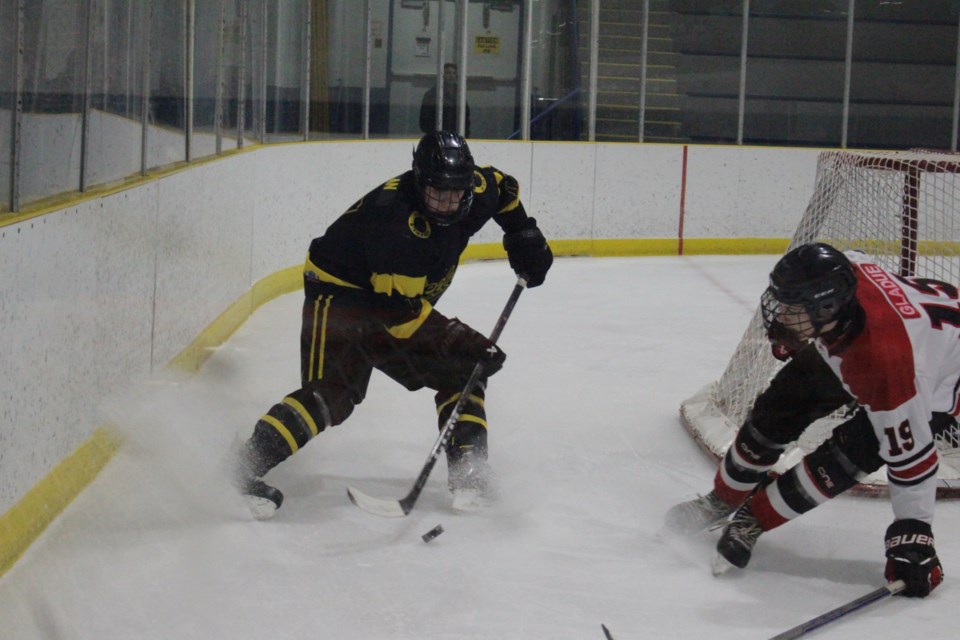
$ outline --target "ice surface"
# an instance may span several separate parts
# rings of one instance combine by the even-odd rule
[[[403,519],[376,518],[348,502],[348,483],[375,495],[401,497],[409,490],[437,435],[431,391],[411,393],[376,373],[366,400],[345,424],[327,431],[267,477],[287,495],[281,511],[269,522],[255,522],[223,478],[224,453],[270,406],[298,385],[299,294],[286,295],[264,306],[210,358],[196,378],[141,381],[104,405],[104,414],[122,423],[130,442],[0,582],[0,637],[13,640],[556,639],[603,639],[602,623],[616,639],[765,639],[874,589],[882,583],[884,529],[892,517],[886,501],[840,498],[761,538],[749,568],[714,579],[709,572],[717,531],[682,540],[662,531],[663,514],[673,504],[709,489],[714,468],[679,424],[679,403],[719,376],[749,321],[775,257],[703,257],[558,259],[544,286],[524,292],[500,341],[508,356],[505,368],[491,380],[487,396],[492,461],[499,473],[504,496],[495,507],[477,514],[452,513],[441,460],[413,512]],[[956,633],[954,570],[960,566],[960,504],[940,503],[934,531],[948,580],[927,600],[891,599],[815,632],[816,638],[949,638]],[[515,281],[505,262],[464,265],[439,309],[489,333]],[[426,545],[420,536],[439,523],[445,533]]]

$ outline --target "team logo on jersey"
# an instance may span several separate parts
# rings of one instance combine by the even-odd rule
[[[883,291],[887,299],[902,317],[907,319],[920,317],[919,311],[914,307],[898,284],[881,268],[876,265],[867,263],[859,265],[862,272],[875,284]]]
[[[408,227],[414,235],[420,238],[425,239],[430,237],[432,230],[429,220],[418,212],[413,210],[408,218]]]
[[[475,180],[474,193],[482,193],[486,190],[487,186],[486,180],[483,175],[479,171],[475,171]]]
[[[457,265],[453,265],[448,271],[446,275],[438,281],[433,283],[427,283],[424,290],[424,294],[428,300],[435,301],[441,296],[450,285],[457,269]]]

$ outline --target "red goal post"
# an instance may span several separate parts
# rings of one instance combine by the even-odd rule
[[[960,155],[926,150],[890,152],[829,151],[819,154],[814,192],[787,250],[808,242],[826,242],[842,250],[859,249],[873,256],[883,266],[902,275],[918,275],[960,285]],[[719,462],[736,435],[754,401],[782,364],[771,355],[758,308],[720,379],[703,387],[697,394],[681,403],[680,413],[683,424],[691,436],[709,456]],[[960,433],[952,430],[937,441],[941,456],[937,498],[960,498]],[[842,419],[840,412],[815,422],[785,454],[774,469],[778,473],[794,465],[806,453],[816,448]],[[855,495],[880,497],[887,494],[885,467],[850,490]]]

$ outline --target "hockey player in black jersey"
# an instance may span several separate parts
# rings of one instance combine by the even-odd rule
[[[441,131],[425,134],[414,151],[412,169],[383,183],[354,204],[310,244],[304,271],[304,300],[301,339],[301,386],[269,409],[256,423],[253,434],[238,451],[237,481],[256,518],[270,518],[283,501],[282,493],[261,478],[326,428],[343,423],[363,399],[374,367],[412,391],[426,387],[434,390],[439,424],[443,426],[464,384],[479,361],[484,372],[456,424],[447,450],[448,482],[456,507],[481,504],[495,492],[495,482],[488,462],[487,429],[484,406],[486,379],[502,367],[506,354],[483,335],[455,318],[447,318],[433,307],[452,282],[461,255],[473,235],[492,219],[504,230],[503,243],[511,266],[532,288],[542,284],[554,257],[534,218],[528,217],[520,200],[517,180],[493,167],[477,167],[465,140],[455,133]]]

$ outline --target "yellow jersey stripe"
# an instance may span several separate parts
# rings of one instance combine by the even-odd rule
[[[404,323],[387,328],[388,333],[395,338],[400,339],[408,339],[420,328],[434,307],[426,300],[422,299],[422,306],[419,315],[414,319]]]
[[[318,435],[319,431],[313,418],[302,404],[294,398],[288,396],[283,399],[282,402],[293,408],[304,420],[308,425],[313,435],[314,436]]]
[[[325,271],[312,263],[308,256],[304,266],[304,274],[310,278],[318,281],[355,289],[361,289],[362,287],[341,279]]]
[[[488,429],[486,421],[476,416],[467,414],[459,416],[458,422],[472,422],[481,425],[484,429]]]
[[[504,207],[497,211],[498,214],[512,211],[518,207],[520,203],[519,190],[515,198],[507,203]],[[494,174],[496,182],[498,186],[498,191],[504,176],[501,172],[495,170]]]
[[[460,399],[461,393],[456,393],[443,403],[437,406],[437,412],[438,414],[444,410],[448,406]],[[472,402],[482,408],[484,407],[484,399],[476,395],[472,394],[468,398],[468,402]]]
[[[328,313],[333,296],[327,296],[324,301],[322,314],[322,318],[320,323],[319,354],[316,379],[323,379],[325,360],[325,347],[326,333]]]
[[[312,323],[312,332],[310,346],[310,350],[308,372],[308,381],[311,381],[315,379],[314,365],[317,342],[317,331],[318,327],[317,320],[320,303],[320,298],[314,301]]]
[[[426,284],[427,276],[413,277],[396,274],[384,274],[374,273],[370,280],[375,292],[390,295],[396,292],[406,297],[414,298],[423,294]]]
[[[289,445],[292,453],[296,453],[299,448],[294,437],[288,429],[278,420],[274,417],[269,415],[264,415],[261,419],[275,428]]]

